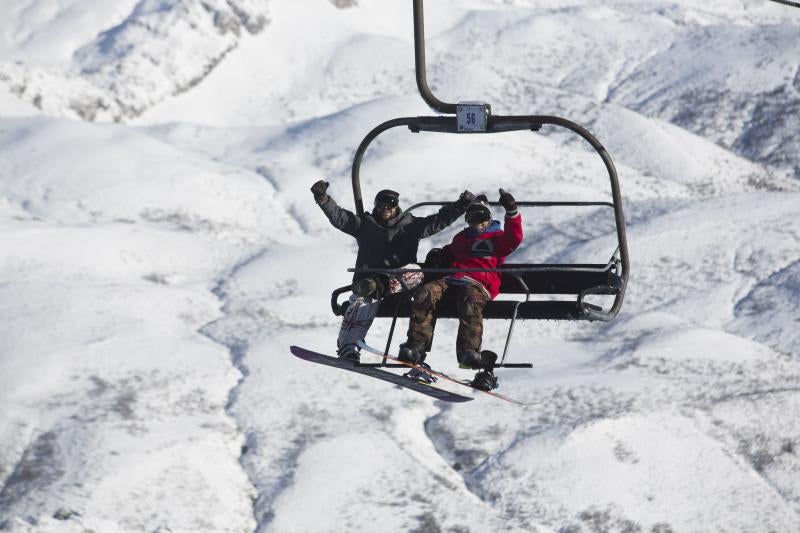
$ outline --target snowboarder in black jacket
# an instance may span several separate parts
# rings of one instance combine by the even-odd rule
[[[358,246],[355,268],[402,268],[417,262],[417,254],[420,240],[433,235],[444,229],[462,216],[467,207],[475,197],[471,192],[465,190],[456,201],[441,208],[438,213],[425,217],[416,217],[410,213],[404,213],[399,205],[399,193],[385,188],[376,194],[373,212],[366,212],[359,216],[339,206],[327,192],[328,183],[320,179],[311,188],[314,198],[334,227],[356,238]],[[359,361],[359,348],[356,343],[363,340],[378,310],[380,299],[386,295],[415,288],[421,284],[423,277],[421,272],[404,273],[400,276],[380,275],[356,272],[353,277],[354,285],[349,304],[345,312],[337,343],[337,352],[339,357],[355,361]]]

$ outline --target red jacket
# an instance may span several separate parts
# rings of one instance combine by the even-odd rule
[[[497,268],[504,263],[506,257],[515,250],[521,242],[523,237],[521,215],[505,218],[505,228],[501,230],[499,221],[492,221],[486,231],[478,235],[472,228],[467,228],[455,235],[452,242],[449,246],[450,264],[452,268],[468,269],[475,268]],[[459,272],[448,276],[452,278],[459,278],[468,277],[481,283],[486,289],[491,300],[495,298],[499,292],[501,280],[501,275],[497,272]]]

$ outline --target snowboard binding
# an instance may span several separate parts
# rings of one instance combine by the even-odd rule
[[[470,383],[471,386],[477,389],[485,391],[490,391],[498,387],[498,382],[491,369],[487,369],[479,371]]]
[[[480,370],[469,384],[476,388],[485,391],[490,391],[498,387],[498,380],[493,371],[495,365],[497,360],[497,354],[489,350],[484,350],[480,352]]]
[[[431,384],[437,382],[438,378],[429,373],[420,370],[413,368],[403,375],[403,376],[423,384]],[[427,363],[421,362],[418,365],[430,371],[431,369]]]

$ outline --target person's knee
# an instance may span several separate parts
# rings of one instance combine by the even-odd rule
[[[433,299],[431,291],[429,287],[423,285],[423,286],[415,290],[412,296],[412,309],[421,310],[426,310],[431,308]]]
[[[482,313],[485,301],[477,295],[473,293],[465,291],[461,296],[459,303],[459,308],[463,317],[482,319]]]

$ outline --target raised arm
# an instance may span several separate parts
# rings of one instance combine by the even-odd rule
[[[418,221],[420,228],[420,238],[425,238],[435,234],[441,231],[450,225],[462,215],[463,215],[467,207],[475,197],[469,190],[464,190],[456,201],[448,205],[443,206],[437,213],[420,219]]]
[[[322,180],[315,183],[311,188],[315,200],[329,220],[333,226],[343,232],[355,237],[360,229],[361,223],[361,219],[353,213],[339,206],[327,193],[328,183]]]

